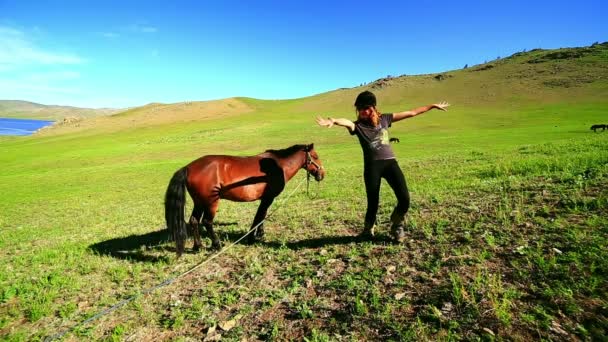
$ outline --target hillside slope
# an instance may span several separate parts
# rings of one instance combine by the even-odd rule
[[[526,104],[549,103],[567,101],[571,98],[587,101],[603,101],[608,90],[608,42],[584,48],[569,48],[553,50],[538,50],[516,53],[509,57],[462,69],[425,75],[390,77],[377,80],[362,87],[339,90],[309,98],[303,103],[302,108],[306,111],[321,107],[338,111],[352,108],[352,102],[357,93],[364,89],[370,89],[379,95],[379,107],[393,110],[405,106],[431,102],[446,99],[460,106],[491,107],[513,103]]]
[[[184,102],[172,104],[151,103],[144,106],[130,109],[113,115],[92,117],[87,119],[74,121],[66,120],[57,123],[40,131],[41,134],[62,134],[71,132],[92,131],[104,132],[164,125],[201,121],[229,117],[235,115],[241,115],[252,111],[251,107],[239,99],[230,98],[213,101],[204,101]]]
[[[104,132],[131,128],[155,126],[195,121],[199,122],[249,113],[257,113],[268,119],[291,117],[306,114],[307,117],[315,113],[353,117],[352,101],[361,90],[370,89],[378,95],[380,111],[387,112],[401,110],[424,104],[445,100],[453,104],[452,109],[474,110],[493,109],[546,105],[558,103],[606,103],[608,96],[608,42],[587,47],[547,50],[537,49],[527,52],[521,52],[483,64],[461,69],[432,74],[383,78],[358,87],[340,89],[299,99],[270,101],[245,98],[232,98],[214,101],[186,102],[171,104],[150,104],[106,117],[98,117],[46,130],[46,134],[56,134],[78,131],[99,129]],[[454,120],[477,120],[457,111]]]

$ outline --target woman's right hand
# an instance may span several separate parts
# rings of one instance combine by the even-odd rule
[[[317,116],[316,121],[319,126],[330,128],[333,126],[334,122],[334,120],[330,118],[325,119],[319,116]]]

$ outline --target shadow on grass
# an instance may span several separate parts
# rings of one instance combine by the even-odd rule
[[[155,263],[158,262],[169,262],[170,258],[175,252],[174,246],[167,230],[163,229],[145,234],[135,234],[125,237],[115,238],[90,245],[89,249],[97,254],[111,256],[115,258],[131,261]],[[313,249],[331,245],[346,245],[355,243],[368,242],[376,244],[386,244],[391,242],[390,238],[385,235],[376,236],[373,240],[349,235],[341,236],[329,236],[286,242],[276,241],[278,240],[255,242],[261,245],[274,249],[287,248],[294,250],[309,249]],[[224,242],[224,248],[228,244],[236,241],[243,237],[246,231],[240,232],[223,232],[219,231],[218,233]],[[202,229],[201,234],[204,244],[208,242],[206,230]],[[232,222],[221,222],[214,225],[219,226],[227,226],[237,224]],[[241,240],[241,244],[248,244],[248,239]],[[198,253],[187,249],[185,253]]]
[[[372,239],[355,236],[329,236],[282,243],[278,241],[272,241],[262,242],[262,244],[272,248],[277,248],[286,247],[293,250],[308,249],[320,248],[331,245],[346,245],[356,243],[369,242],[375,244],[386,244],[391,242],[390,237],[383,235],[375,237]]]
[[[163,228],[157,231],[139,235],[135,234],[125,237],[115,238],[93,244],[89,246],[90,250],[101,255],[105,255],[120,259],[132,261],[156,263],[157,262],[168,262],[170,258],[175,252],[175,248],[171,242],[172,240],[167,229]],[[235,222],[218,222],[216,226],[224,226],[235,225]],[[206,236],[204,229],[201,235]]]
[[[309,249],[319,248],[331,245],[346,245],[355,243],[370,242],[374,244],[387,244],[392,242],[388,235],[380,235],[375,237],[371,240],[367,238],[362,238],[357,236],[347,235],[343,235],[341,236],[327,236],[316,238],[306,239],[295,241],[282,242],[277,240],[256,242],[257,244],[274,249],[284,248],[288,248],[292,250]],[[243,231],[242,233],[231,232],[221,233],[220,234],[223,239],[233,242],[241,238],[247,232]],[[248,239],[246,238],[240,241],[243,244],[248,244]]]
[[[169,260],[168,255],[157,255],[154,251],[170,249],[164,246],[170,240],[169,235],[166,229],[156,231],[140,235],[134,234],[126,237],[116,238],[96,243],[89,246],[89,249],[101,255],[106,255],[125,260],[144,262],[166,262]]]

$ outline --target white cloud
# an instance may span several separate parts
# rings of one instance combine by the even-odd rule
[[[80,77],[80,73],[75,71],[52,71],[50,72],[42,72],[29,74],[24,76],[23,79],[26,80],[38,82],[48,82],[65,81],[79,79]]]
[[[12,74],[7,74],[0,76],[0,94],[7,99],[28,99],[32,100],[63,95],[70,96],[74,98],[81,96],[83,92],[81,87],[73,83],[80,78],[80,73],[73,71],[42,71],[40,72],[27,72]]]
[[[82,93],[82,91],[76,88],[70,87],[66,87],[54,86],[46,84],[35,84],[21,80],[0,80],[0,92],[3,93],[3,98],[8,99],[30,97],[38,97],[42,95],[61,94],[65,94],[74,95]]]
[[[108,31],[98,32],[96,34],[105,38],[112,39],[117,38],[129,33],[142,34],[147,34],[159,32],[157,28],[149,25],[137,23],[138,24],[134,24],[123,26],[112,31]]]
[[[101,32],[100,35],[106,38],[116,38],[120,36],[118,33],[112,32]]]
[[[0,26],[0,68],[9,68],[13,66],[33,64],[53,65],[58,64],[78,64],[85,61],[80,57],[72,54],[59,53],[48,51],[34,45],[26,36],[23,32],[9,27]]]
[[[9,27],[0,25],[0,94],[7,99],[22,99],[43,102],[52,102],[56,98],[79,98],[83,95],[82,86],[78,83],[81,76],[80,72],[69,69],[79,67],[85,60],[77,55],[50,50],[39,45],[34,38],[37,34],[38,28],[29,29],[31,36],[23,31]]]
[[[151,27],[141,27],[141,32],[146,33],[153,33],[157,32],[157,28]]]
[[[150,26],[146,25],[134,24],[129,26],[129,30],[139,33],[155,33],[159,30],[155,27]]]

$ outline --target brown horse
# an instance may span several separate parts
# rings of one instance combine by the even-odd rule
[[[199,230],[201,219],[212,241],[212,247],[217,250],[221,249],[220,241],[213,229],[213,221],[221,198],[241,202],[261,200],[260,204],[250,229],[258,228],[248,237],[250,244],[262,238],[264,233],[263,224],[268,209],[275,197],[282,192],[286,184],[302,167],[319,182],[323,179],[325,172],[314,146],[310,145],[295,145],[282,150],[268,150],[258,155],[245,157],[221,155],[210,155],[201,157],[175,172],[168,186],[165,197],[165,215],[167,226],[176,241],[176,250],[178,257],[183,253],[185,241],[187,237],[186,224],[184,220],[185,192],[183,188],[187,189],[195,204],[189,220],[191,231],[194,237],[194,251],[199,250],[202,246]]]

